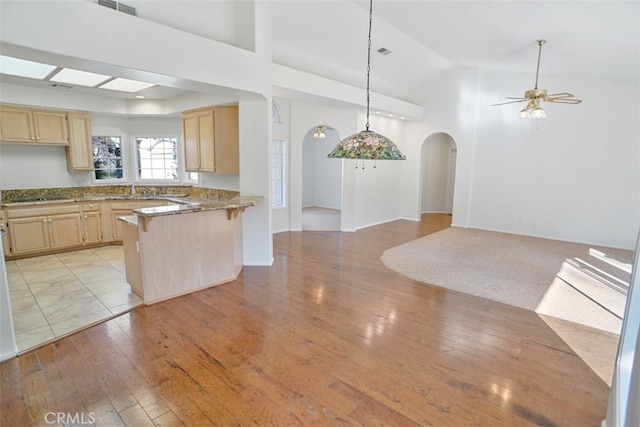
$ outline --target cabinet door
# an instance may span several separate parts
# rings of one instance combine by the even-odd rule
[[[224,107],[215,107],[215,135],[214,139],[215,143],[215,173],[220,174],[239,174],[239,131],[238,106],[226,106]]]
[[[55,145],[68,145],[67,123],[66,116],[66,112],[62,111],[34,110],[33,113],[33,124],[37,143],[45,143]]]
[[[8,227],[5,216],[4,211],[0,210],[0,227],[4,233],[3,232],[4,236],[2,238],[3,248],[5,257],[6,256],[11,256],[9,236],[8,231]]]
[[[100,212],[87,212],[83,214],[82,222],[83,224],[83,232],[84,244],[98,243],[102,241],[101,222],[101,216]]]
[[[198,125],[198,118],[196,113],[185,113],[183,117],[183,126],[185,150],[185,170],[195,172],[199,171],[199,148]]]
[[[114,241],[118,242],[122,242],[123,238],[123,223],[117,217],[123,216],[127,216],[132,215],[132,211],[129,209],[112,209],[112,217],[113,233],[113,237]]]
[[[199,162],[200,164],[199,171],[204,172],[216,172],[215,133],[215,121],[213,109],[209,109],[198,114],[199,151],[200,157]]]
[[[91,135],[92,133],[91,117],[90,113],[73,112],[68,114],[69,138],[69,145],[66,149],[68,171],[90,171],[94,170],[92,139]]]
[[[4,141],[23,142],[27,142],[31,143],[35,142],[35,136],[32,124],[32,117],[31,110],[26,109],[2,106],[0,109],[0,140]]]
[[[80,213],[74,214],[67,214],[50,216],[46,219],[49,225],[50,235],[50,247],[54,249],[82,245],[82,239],[81,224]]]
[[[47,217],[32,217],[28,218],[8,219],[9,235],[13,255],[42,251],[49,248],[49,238]]]

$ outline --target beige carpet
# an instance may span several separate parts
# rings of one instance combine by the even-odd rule
[[[591,279],[595,275],[600,275],[617,284],[628,280],[633,251],[604,248],[597,248],[587,245],[480,230],[452,227],[385,251],[381,258],[387,267],[418,281],[490,299],[530,310],[540,311],[539,307],[552,307],[567,312],[568,316],[558,315],[545,309],[541,312],[575,322],[574,313],[583,309],[577,307],[573,293],[589,293],[581,288],[574,289],[572,283],[567,287],[565,282],[578,281],[574,276],[580,276],[580,281]],[[574,267],[568,263],[578,263],[580,260],[586,265],[600,264],[596,274],[587,271],[580,266]],[[614,319],[621,317],[620,310],[604,306],[604,310]],[[615,330],[617,324],[605,325],[603,330]],[[568,294],[555,292],[559,287],[566,287]],[[598,320],[589,326],[598,327],[606,322]],[[553,284],[553,297],[546,296]],[[621,293],[623,307],[625,297]]]

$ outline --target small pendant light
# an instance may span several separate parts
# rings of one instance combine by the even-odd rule
[[[366,116],[367,120],[366,125],[366,129],[356,134],[354,134],[342,140],[328,156],[330,158],[362,159],[381,160],[405,160],[406,158],[392,141],[382,135],[369,130],[370,125],[369,121],[370,115],[369,107],[370,99],[370,92],[369,88],[370,76],[371,50],[372,5],[372,0],[370,0],[369,30],[368,41],[367,73],[366,92]]]

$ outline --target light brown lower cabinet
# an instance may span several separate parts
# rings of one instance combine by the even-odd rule
[[[103,228],[101,208],[103,204],[99,203],[89,203],[81,205],[82,207],[83,242],[85,245],[99,243],[103,241]]]
[[[123,239],[122,228],[122,222],[118,221],[118,217],[132,215],[132,209],[165,205],[166,200],[138,200],[126,201],[100,201],[88,203],[69,203],[5,208],[4,213],[6,220],[7,237],[3,241],[5,257],[12,258],[18,258],[46,254],[68,249],[79,249],[86,246],[115,243],[121,243]]]
[[[49,251],[78,246],[82,246],[82,224],[79,205],[64,205],[63,206],[10,209],[6,212],[11,255],[19,255]]]
[[[132,201],[126,200],[128,201],[111,201],[111,212],[113,236],[113,241],[119,243],[123,241],[123,223],[117,219],[122,216],[129,216],[133,214],[133,209],[166,205],[167,202],[163,200],[142,200]]]

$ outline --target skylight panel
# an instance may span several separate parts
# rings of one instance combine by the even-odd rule
[[[28,78],[43,79],[56,69],[57,67],[50,65],[4,56],[0,54],[0,73],[10,75]]]
[[[111,78],[110,76],[93,73],[72,69],[64,68],[49,79],[51,81],[70,84],[74,85],[91,87],[96,86],[105,81]]]
[[[154,84],[133,80],[126,79],[122,78],[117,78],[104,84],[99,88],[119,91],[130,92],[132,93],[154,86]]]

